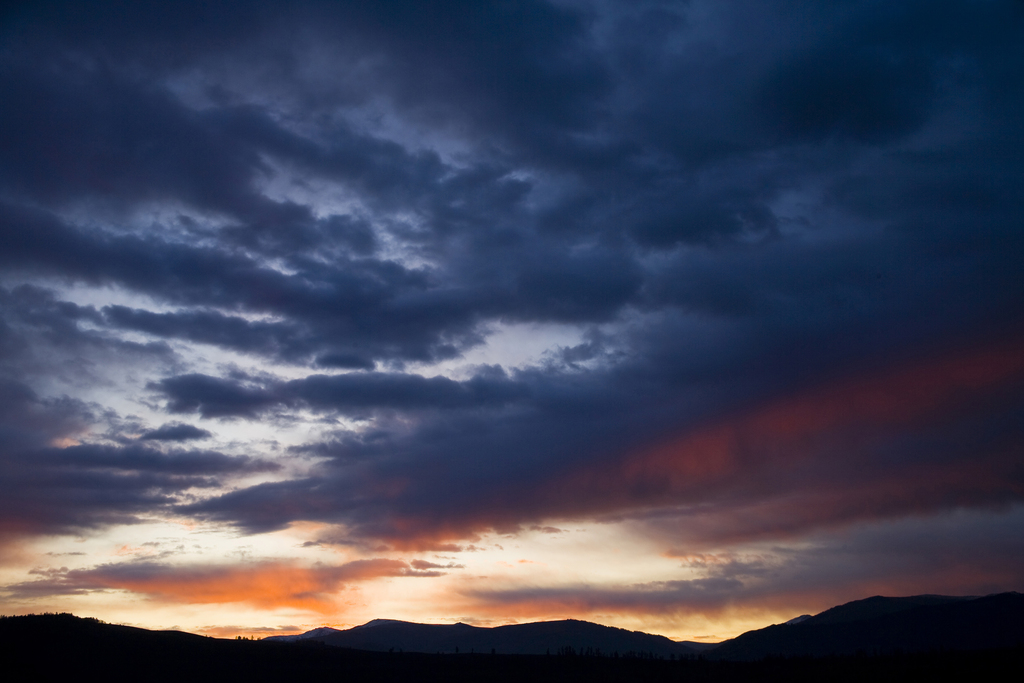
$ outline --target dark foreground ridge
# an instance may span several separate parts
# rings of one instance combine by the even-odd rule
[[[1024,645],[1024,595],[1012,592],[982,597],[957,597],[930,595],[891,598],[878,596],[834,607],[814,616],[799,617],[787,623],[753,631],[716,645],[676,642],[664,637],[574,620],[543,622],[480,629],[466,624],[435,625],[380,619],[346,630],[322,628],[296,636],[276,636],[265,640],[285,642],[315,641],[331,646],[382,652],[534,654],[558,654],[569,652],[586,655],[641,658],[690,659],[700,656],[715,660],[754,661],[767,657],[822,656],[1003,648]]]
[[[795,623],[776,625],[743,634],[705,653],[710,659],[757,661],[769,656],[790,657],[894,653],[898,652],[963,651],[1024,646],[1024,594],[1011,592],[981,597],[954,597],[927,595],[899,598],[874,597],[841,605]]]
[[[692,658],[698,654],[702,644],[677,642],[663,636],[611,627],[578,620],[567,620],[511,625],[489,628],[476,627],[461,623],[450,625],[421,624],[394,620],[379,619],[347,630],[319,629],[297,636],[275,636],[264,639],[270,641],[288,641],[315,640],[328,645],[362,650],[431,653],[480,653],[544,655],[571,652],[584,655],[644,658]]]
[[[981,598],[914,597],[910,598],[871,598],[837,607],[801,621],[749,632],[697,656],[635,651],[626,654],[560,645],[558,638],[577,632],[601,633],[606,627],[575,621],[550,622],[476,631],[550,636],[550,655],[504,654],[461,650],[457,653],[380,652],[327,645],[316,637],[286,641],[271,639],[256,641],[223,640],[174,631],[156,631],[108,624],[63,613],[0,618],[0,652],[7,671],[19,674],[17,680],[63,680],[94,672],[105,680],[276,681],[315,676],[344,677],[345,683],[365,681],[577,681],[591,683],[630,681],[864,681],[934,680],[961,676],[975,680],[999,680],[1020,666],[1024,653],[1024,595],[1009,593]],[[324,640],[346,633],[396,627],[396,634],[421,625],[379,620],[348,631],[320,632]],[[472,627],[457,625],[435,633],[473,633]]]
[[[584,656],[576,654],[548,655],[431,654],[371,652],[332,647],[313,641],[285,643],[224,640],[177,632],[162,632],[111,625],[63,614],[0,618],[0,655],[14,680],[51,681],[77,680],[92,673],[106,681],[245,681],[328,680],[343,680],[347,683],[509,681],[590,683],[740,681],[776,682],[827,681],[840,683],[933,680],[951,676],[968,680],[1002,680],[1022,662],[1024,647],[978,651],[813,658],[774,658],[753,662]]]

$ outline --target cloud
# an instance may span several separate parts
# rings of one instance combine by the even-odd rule
[[[466,549],[488,530],[549,532],[565,522],[627,521],[664,546],[708,553],[728,544],[792,540],[872,522],[1014,506],[1021,500],[1021,264],[1024,260],[1020,119],[1024,62],[1019,57],[1021,10],[1015,3],[850,3],[793,13],[785,2],[556,3],[533,0],[515,3],[188,3],[184,5],[28,3],[10,11],[0,26],[0,354],[0,529],[6,534],[65,534],[173,512],[259,534],[307,521],[342,525],[353,548]],[[709,581],[639,587],[643,595],[717,595],[729,587]],[[246,425],[282,427],[280,445],[249,435]],[[529,332],[537,358],[507,340]],[[164,419],[215,418],[205,429]],[[213,437],[226,452],[185,446]]]
[[[335,566],[303,567],[293,563],[268,561],[246,565],[174,566],[152,562],[139,562],[101,565],[88,569],[66,569],[35,570],[29,572],[41,578],[3,587],[10,598],[29,599],[47,596],[80,595],[98,591],[122,590],[145,596],[155,602],[200,604],[246,603],[262,609],[287,607],[327,614],[337,609],[337,593],[350,584],[386,577],[437,577],[443,573],[412,567],[403,561],[386,559],[363,559]]]
[[[3,305],[3,315],[0,319],[0,365],[4,377],[11,381],[25,382],[31,376],[58,374],[88,377],[93,367],[107,363],[116,357],[123,367],[147,362],[151,367],[173,367],[173,352],[164,341],[138,342],[106,334],[95,325],[102,320],[93,306],[81,306],[62,299],[51,289],[29,284],[22,284],[8,289],[0,287],[0,301]]]
[[[282,527],[298,519],[346,523],[355,534],[392,543],[449,542],[491,529],[514,530],[543,519],[655,514],[658,509],[689,520],[681,529],[689,542],[698,544],[792,537],[820,527],[838,527],[864,520],[940,511],[959,506],[999,506],[1022,499],[1015,473],[1020,435],[1015,425],[1024,368],[1015,341],[1005,345],[954,351],[902,367],[890,367],[804,389],[683,429],[679,435],[648,438],[646,447],[617,447],[607,439],[623,428],[610,417],[618,404],[613,396],[610,407],[592,404],[590,394],[562,395],[558,411],[546,417],[557,422],[557,430],[529,411],[520,418],[533,427],[505,432],[474,417],[425,422],[421,428],[367,439],[354,436],[320,453],[337,459],[308,479],[263,484],[190,505],[183,512],[232,522],[255,531]],[[594,448],[576,458],[546,459],[560,444],[544,443],[556,435]],[[545,408],[544,384],[537,384],[531,407],[539,413]],[[608,411],[607,432],[594,424],[598,411]],[[485,468],[477,460],[486,448],[490,456]],[[338,503],[353,498],[358,490],[359,506]]]
[[[446,569],[460,569],[465,568],[465,565],[450,562],[445,565],[438,564],[423,560],[413,560],[409,563],[414,569],[419,570]]]
[[[465,587],[459,595],[482,612],[539,619],[556,614],[630,615],[634,616],[655,615],[684,618],[737,616],[746,613],[815,613],[841,603],[877,594],[900,595],[921,593],[986,595],[1021,582],[1021,565],[1013,559],[1022,546],[1011,530],[1022,512],[1019,506],[997,513],[956,511],[940,515],[938,519],[910,518],[895,522],[862,524],[840,537],[818,534],[805,535],[798,544],[764,544],[729,553],[686,556],[683,566],[692,577],[632,584],[568,584],[539,586]]]
[[[139,522],[142,516],[169,509],[186,490],[219,487],[230,477],[279,471],[281,465],[259,457],[227,455],[218,451],[174,448],[161,451],[140,443],[123,446],[77,442],[87,436],[96,419],[89,406],[72,398],[42,399],[23,383],[7,381],[0,405],[0,472],[2,476],[0,510],[0,535],[54,533],[101,527],[110,524]]]
[[[144,440],[169,441],[176,441],[199,440],[209,438],[213,435],[209,431],[198,428],[192,425],[181,423],[167,423],[156,429],[145,432],[139,439]]]
[[[251,416],[271,408],[304,405],[316,410],[341,412],[379,409],[408,410],[476,408],[499,407],[522,400],[528,394],[529,388],[510,379],[500,367],[481,371],[471,379],[461,382],[438,376],[430,378],[404,373],[353,373],[338,375],[310,375],[300,380],[282,381],[267,381],[260,379],[249,381],[230,380],[198,374],[169,377],[149,386],[168,397],[168,410],[175,413],[198,412],[204,417]]]

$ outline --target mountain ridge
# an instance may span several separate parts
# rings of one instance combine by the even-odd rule
[[[950,650],[976,650],[1024,646],[1024,595],[1015,591],[979,597],[966,596],[962,597],[926,595],[895,598],[877,596],[840,605],[798,622],[779,624],[748,632],[721,643],[706,654],[711,660],[754,661],[770,657],[814,657]]]
[[[270,652],[276,645],[298,647],[279,657],[299,662],[301,652],[406,653],[410,656],[469,654],[486,655],[579,655],[643,660],[698,660],[748,662],[770,659],[814,658],[993,651],[1024,651],[1024,596],[1016,591],[979,597],[925,595],[891,598],[876,596],[839,605],[814,615],[750,631],[715,645],[674,641],[662,636],[575,620],[561,620],[483,628],[466,624],[421,624],[380,618],[346,630],[323,627],[293,636],[272,636],[250,644],[266,643],[270,650],[257,649],[252,652]],[[99,657],[98,652],[138,651],[138,659],[186,650],[206,653],[215,658],[233,657],[227,648],[231,641],[175,631],[153,631],[64,614],[0,617],[0,643],[9,653],[22,653],[59,643],[62,650],[70,647],[83,656]]]
[[[363,650],[432,653],[480,652],[502,654],[550,654],[567,651],[592,654],[637,653],[668,658],[696,656],[704,644],[673,641],[667,637],[571,619],[487,627],[479,627],[459,622],[455,624],[424,624],[386,619],[375,619],[365,624],[342,630],[317,629],[295,636],[271,636],[263,640],[274,642],[317,641],[329,645]]]
[[[866,653],[921,652],[940,649],[971,650],[1024,645],[1024,596],[1016,591],[985,596],[948,596],[928,594],[900,597],[874,596],[838,605],[814,615],[804,615],[714,644],[672,640],[668,637],[571,619],[485,627],[462,624],[427,624],[380,618],[348,629],[319,628],[300,635],[267,637],[263,640],[283,642],[313,641],[337,647],[384,652],[538,654],[574,653],[612,655],[616,653],[669,658],[707,657],[712,659],[748,661],[773,656],[822,656]]]
[[[910,680],[1001,680],[1019,667],[1024,647],[999,648],[968,652],[949,651],[863,656],[770,658],[758,662],[714,661],[704,657],[668,659],[628,653],[620,657],[574,656],[567,651],[546,655],[453,654],[377,652],[327,646],[319,642],[272,642],[222,639],[174,631],[155,631],[106,623],[65,613],[0,617],[0,654],[7,670],[15,673],[19,680],[63,681],[93,674],[104,680],[121,681],[151,680],[159,682],[244,680],[253,683],[262,681],[343,679],[349,683],[405,683],[414,680],[475,683],[479,680],[539,683],[573,681],[596,683],[677,683],[682,680],[746,683],[750,681],[829,681],[839,683],[887,682],[900,683]]]

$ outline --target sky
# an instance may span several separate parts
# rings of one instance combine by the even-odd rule
[[[707,642],[871,595],[981,595],[1024,588],[1024,3],[1016,1],[571,0],[367,2],[125,2],[5,2],[0,15],[0,613],[70,612],[118,623],[227,636],[288,633],[384,618],[483,626],[571,618]]]

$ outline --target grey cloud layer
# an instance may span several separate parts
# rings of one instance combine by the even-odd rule
[[[210,450],[186,449],[159,450],[141,444],[124,445],[83,444],[54,447],[51,442],[79,435],[95,419],[87,405],[73,399],[43,400],[23,384],[8,382],[3,385],[4,400],[0,402],[0,435],[3,457],[0,461],[0,520],[0,535],[71,532],[117,523],[132,523],[154,512],[181,503],[183,493],[221,486],[227,477],[278,471],[279,464],[250,456],[232,456]]]
[[[261,532],[304,519],[344,523],[357,535],[424,544],[563,517],[716,509],[720,516],[695,524],[708,544],[751,509],[770,516],[750,537],[798,534],[825,518],[833,525],[924,511],[1021,503],[1022,381],[1012,362],[947,408],[918,413],[897,425],[863,426],[864,443],[853,444],[851,426],[816,437],[797,467],[769,447],[751,447],[735,470],[693,475],[693,485],[666,485],[629,469],[638,452],[694,435],[859,373],[883,378],[927,358],[966,356],[1021,340],[1024,184],[1022,7],[1019,2],[858,2],[796,10],[787,3],[348,3],[166,5],[39,3],[3,15],[0,62],[0,372],[12,388],[5,403],[2,462],[36,483],[41,518],[77,519],[64,487],[92,475],[104,494],[84,495],[81,520],[120,519],[146,509],[187,512]],[[254,470],[262,460],[157,446],[207,437],[214,430],[179,423],[145,428],[134,445],[82,444],[60,454],[47,444],[99,422],[95,410],[45,392],[65,366],[39,358],[44,346],[101,372],[119,354],[155,359],[140,381],[175,416],[244,420],[311,411],[321,419],[343,414],[367,425],[295,448],[323,459],[304,479],[266,483],[183,504],[174,494]],[[519,370],[483,367],[462,381],[410,373],[411,364],[456,359],[484,342],[490,328],[519,323],[573,325],[583,341]],[[211,346],[257,359],[269,368],[261,375],[191,368],[189,352]],[[131,297],[103,305],[72,304],[69,285],[112,289]],[[826,490],[838,503],[796,513],[783,502]]]
[[[223,417],[252,416],[275,407],[306,405],[318,410],[334,410],[345,412],[382,408],[396,410],[478,408],[506,405],[525,398],[529,391],[528,386],[510,380],[500,367],[482,372],[470,380],[459,382],[440,376],[428,378],[413,374],[368,372],[337,375],[311,375],[299,380],[246,381],[218,378],[200,374],[181,375],[160,380],[150,386],[168,398],[167,407],[172,413],[198,412],[204,417]]]

